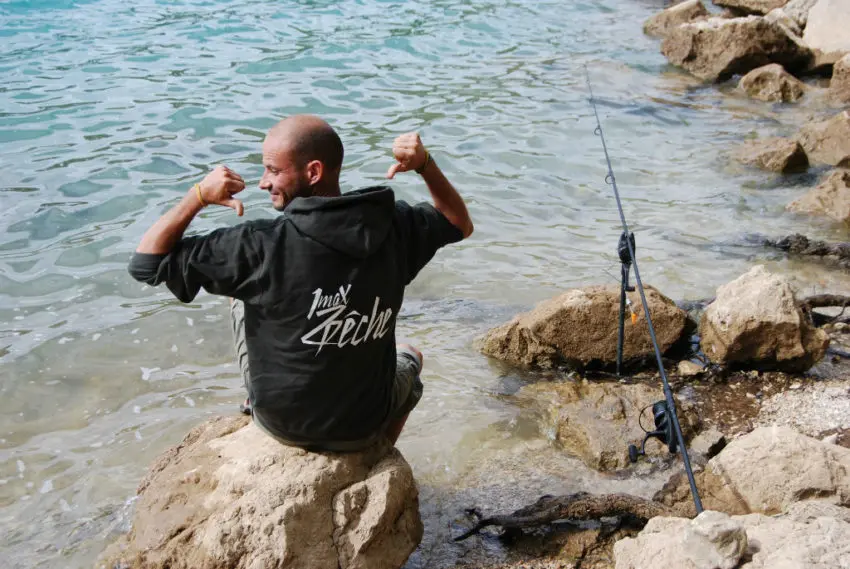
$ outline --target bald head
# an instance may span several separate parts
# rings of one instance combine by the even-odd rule
[[[341,140],[332,127],[325,121],[315,115],[293,115],[277,123],[269,132],[267,137],[291,152],[294,158],[301,167],[314,160],[322,162],[327,170],[333,171],[341,169],[344,152]]]
[[[259,186],[270,193],[274,207],[283,211],[295,198],[302,197],[339,195],[339,176],[343,158],[343,144],[333,128],[323,120],[313,115],[295,115],[280,121],[269,132],[263,144],[263,163],[265,170]]]

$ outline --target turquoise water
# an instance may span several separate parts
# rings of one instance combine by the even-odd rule
[[[740,244],[744,234],[801,231],[821,237],[846,238],[842,227],[786,215],[783,207],[816,177],[777,178],[729,164],[727,151],[746,136],[790,133],[817,105],[778,109],[747,101],[728,88],[704,87],[666,66],[655,41],[643,36],[639,26],[662,2],[628,0],[400,1],[43,1],[0,2],[0,501],[0,556],[3,567],[88,567],[106,542],[126,526],[135,487],[150,461],[205,416],[233,411],[242,394],[232,355],[225,302],[204,294],[187,306],[129,279],[125,264],[144,230],[206,172],[221,162],[240,172],[251,184],[244,194],[248,218],[271,216],[266,195],[257,189],[263,133],[279,118],[298,112],[318,113],[333,124],[345,142],[344,184],[350,188],[383,182],[394,136],[416,129],[468,202],[477,227],[473,239],[441,253],[410,289],[398,333],[427,352],[426,395],[399,443],[425,489],[472,485],[484,459],[522,469],[522,455],[531,447],[539,464],[528,473],[527,495],[605,487],[647,492],[637,481],[601,481],[541,443],[542,435],[522,427],[521,412],[498,393],[510,372],[477,355],[471,341],[490,326],[566,287],[614,282],[618,223],[586,97],[584,65],[591,71],[627,214],[637,231],[643,278],[674,298],[702,298],[758,261],[791,276],[806,292],[845,290],[849,278],[811,264],[792,262]],[[191,227],[196,232],[238,222],[232,211],[209,208]],[[392,185],[404,200],[426,199],[424,187],[414,176],[401,176]],[[447,557],[422,555],[416,566],[438,567]],[[561,469],[537,478],[546,455]]]

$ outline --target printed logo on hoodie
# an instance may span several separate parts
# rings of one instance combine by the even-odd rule
[[[316,356],[327,346],[342,347],[349,345],[356,346],[382,338],[391,330],[390,324],[393,316],[392,308],[380,309],[380,297],[376,296],[369,315],[349,307],[350,295],[352,284],[342,286],[326,295],[320,287],[313,291],[313,302],[306,317],[308,321],[319,321],[317,325],[301,337],[302,344],[317,346]]]

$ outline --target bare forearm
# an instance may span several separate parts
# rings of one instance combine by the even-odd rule
[[[459,194],[434,161],[430,160],[421,174],[431,194],[435,207],[456,227],[463,233],[465,239],[473,233],[473,225],[463,198]]]
[[[190,190],[179,203],[161,217],[144,235],[135,252],[161,255],[169,253],[180,239],[191,222],[203,207],[194,192]]]

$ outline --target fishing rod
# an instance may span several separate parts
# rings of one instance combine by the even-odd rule
[[[698,492],[677,413],[672,391],[667,378],[638,267],[635,251],[634,235],[630,231],[625,216],[593,93],[589,71],[585,65],[586,80],[590,96],[589,101],[592,106],[597,125],[593,132],[600,137],[607,165],[608,173],[605,179],[606,183],[612,186],[623,230],[618,246],[618,252],[623,266],[622,273],[620,321],[619,325],[620,339],[618,346],[618,365],[622,356],[622,342],[624,319],[625,292],[628,288],[628,267],[633,265],[636,287],[639,293],[663,386],[665,400],[652,405],[657,431],[647,432],[647,439],[652,436],[656,437],[667,443],[670,451],[675,452],[677,442],[680,449],[695,505],[697,514],[702,512],[703,508]],[[630,460],[635,461],[637,457],[637,450],[633,445],[629,447]]]

